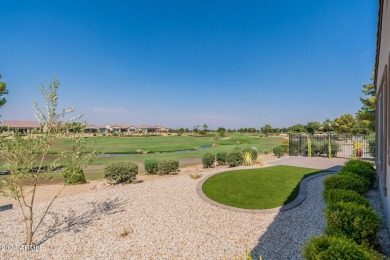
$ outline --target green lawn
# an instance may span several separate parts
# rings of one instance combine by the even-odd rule
[[[234,207],[249,209],[267,209],[282,206],[294,200],[297,196],[299,192],[299,183],[305,177],[322,172],[316,169],[287,166],[276,166],[272,167],[258,169],[240,170],[221,173],[211,177],[203,184],[202,189],[205,195],[211,199],[222,204]]]

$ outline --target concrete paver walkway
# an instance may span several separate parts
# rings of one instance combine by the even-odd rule
[[[267,164],[272,165],[284,165],[310,168],[323,170],[338,171],[341,169],[347,160],[348,159],[340,158],[332,158],[332,159],[321,157],[312,157],[294,156],[290,156],[292,157],[287,157],[272,161]]]

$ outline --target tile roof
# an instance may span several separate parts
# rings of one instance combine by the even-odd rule
[[[27,129],[30,128],[40,128],[40,123],[37,121],[32,121],[14,120],[4,120],[3,123],[4,126],[7,126],[11,128]]]

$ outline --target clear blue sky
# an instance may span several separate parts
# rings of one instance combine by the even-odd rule
[[[229,128],[252,127],[258,128],[268,123],[276,128],[309,121],[322,121],[328,118],[333,119],[344,113],[355,113],[359,109],[362,84],[369,82],[374,64],[377,14],[377,1],[367,0],[356,0],[306,1],[302,0],[270,1],[84,1],[10,1],[1,2],[0,72],[9,87],[8,103],[0,111],[3,119],[34,119],[32,103],[40,99],[39,86],[55,74],[61,83],[60,102],[63,106],[74,106],[78,112],[85,112],[87,121],[98,124],[117,123],[162,125],[174,128],[207,124],[212,128],[223,126]]]

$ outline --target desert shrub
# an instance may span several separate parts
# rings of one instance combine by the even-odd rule
[[[306,260],[334,260],[339,259],[362,260],[375,260],[384,259],[384,257],[377,252],[373,250],[363,247],[359,245],[354,241],[350,239],[342,237],[335,237],[331,236],[321,235],[321,236],[312,238],[307,245],[303,250],[303,255]]]
[[[158,174],[161,175],[167,174],[174,173],[179,171],[179,161],[177,160],[160,160],[158,164]]]
[[[117,137],[119,134],[117,132],[113,132],[112,135],[113,137]]]
[[[157,174],[158,172],[158,163],[159,163],[157,159],[146,159],[144,162],[144,164],[145,170],[147,174]]]
[[[214,166],[215,160],[215,155],[211,153],[207,153],[203,155],[202,159],[203,167],[206,168],[210,168]]]
[[[241,151],[232,151],[234,152],[230,152],[227,157],[227,162],[229,166],[230,167],[234,167],[239,166],[243,164],[243,153],[242,155]]]
[[[268,150],[264,150],[264,154],[267,154],[265,155],[269,154],[269,151]]]
[[[251,155],[252,160],[257,160],[258,154],[257,150],[253,148],[246,148],[242,150],[243,154],[246,152],[249,152]]]
[[[225,152],[220,152],[216,154],[216,157],[218,165],[226,165],[227,163],[227,158],[228,154]]]
[[[370,247],[376,245],[377,233],[379,229],[381,221],[374,209],[353,203],[340,202],[333,204],[328,204],[328,205],[325,211],[325,217],[327,224],[326,233],[335,236],[345,236],[351,238],[359,244]]]
[[[189,174],[190,178],[195,179],[201,178],[202,176],[202,174],[200,173],[191,173],[193,174]]]
[[[365,206],[369,206],[369,201],[362,195],[352,190],[336,189],[328,189],[324,191],[323,196],[325,200],[328,204],[331,204],[341,202],[353,202],[357,204]]]
[[[283,147],[282,146],[278,146],[274,148],[273,147],[273,152],[275,156],[279,158],[283,156],[285,153],[285,151]]]
[[[134,163],[130,162],[114,162],[107,165],[104,171],[104,177],[110,181],[113,181],[117,183],[133,183],[136,179],[136,177],[138,173],[138,165]]]
[[[363,177],[364,178],[372,185],[374,182],[376,178],[376,172],[374,168],[372,163],[366,161],[358,160],[349,160],[341,170],[340,173],[349,172],[356,174]]]
[[[284,143],[280,146],[284,149],[285,154],[289,154],[289,143]]]
[[[247,166],[251,166],[253,165],[253,161],[252,156],[250,152],[244,152],[243,155],[243,165]]]
[[[311,143],[311,155],[314,156],[318,156],[322,155],[322,153],[321,144],[320,144],[317,142],[313,140]],[[306,144],[303,149],[306,156],[308,156],[308,144]]]
[[[337,176],[332,176],[324,180],[324,184],[325,190],[332,189],[342,189],[353,190],[359,193],[359,194],[363,194],[367,192],[368,191],[366,186],[365,185],[362,181],[357,179],[352,176],[346,175],[335,175]]]
[[[331,154],[334,158],[337,154],[337,152],[341,151],[341,149],[340,145],[336,142],[332,141],[331,144]],[[320,153],[325,155],[329,156],[329,146],[328,142],[325,142],[320,148]]]
[[[73,167],[67,167],[63,173],[64,179],[65,184],[83,184],[87,182],[83,171],[82,169]]]

